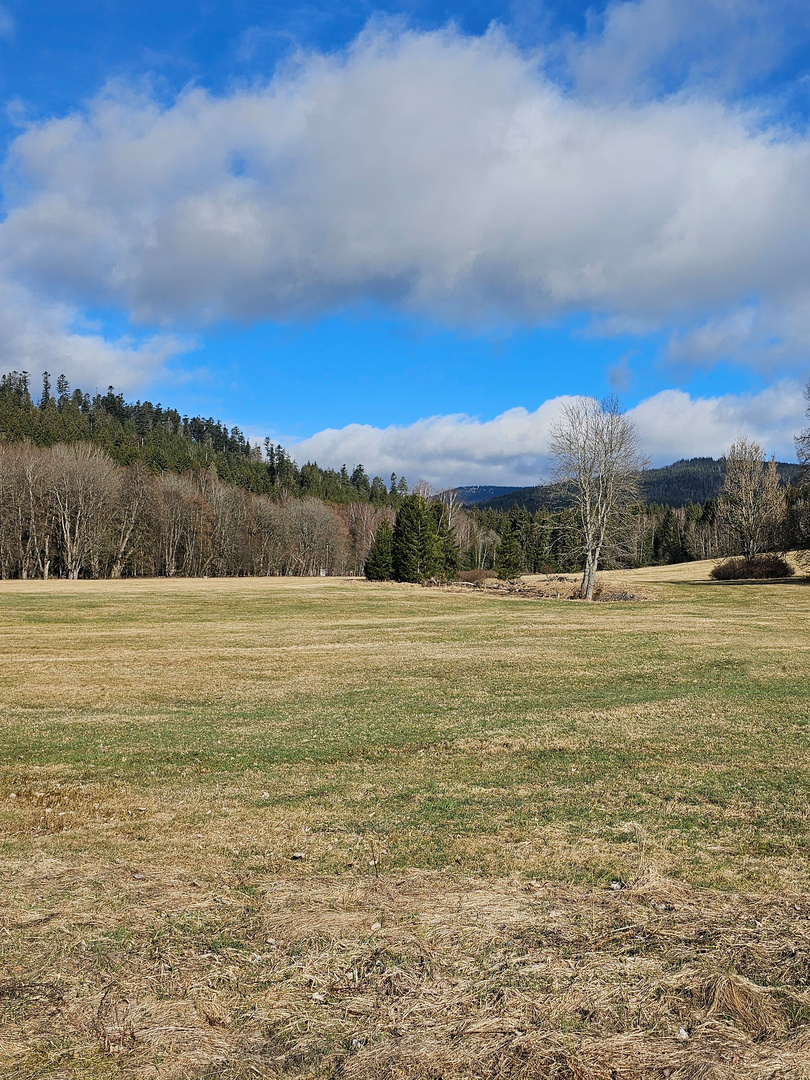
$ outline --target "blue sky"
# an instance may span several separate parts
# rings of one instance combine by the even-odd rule
[[[782,458],[792,457],[792,437],[804,424],[803,387],[810,373],[810,11],[794,0],[620,0],[611,4],[427,4],[200,2],[3,0],[0,6],[0,137],[3,147],[3,216],[0,222],[0,346],[3,368],[61,371],[87,390],[113,383],[130,397],[146,396],[283,441],[297,457],[448,483],[531,483],[544,476],[549,428],[565,395],[618,393],[634,416],[653,462],[723,451],[737,435],[755,436]]]

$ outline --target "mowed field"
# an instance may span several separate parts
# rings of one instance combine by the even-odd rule
[[[710,585],[702,565],[623,573],[648,599],[591,605],[355,581],[276,579],[0,583],[0,1076],[16,1078],[321,1077],[374,1078],[554,1077],[570,1079],[810,1077],[810,586],[804,583]]]

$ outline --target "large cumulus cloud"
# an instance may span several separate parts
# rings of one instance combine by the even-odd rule
[[[318,313],[372,299],[467,326],[514,321],[531,325],[574,312],[589,312],[606,333],[618,328],[669,330],[677,358],[707,362],[730,354],[760,367],[790,367],[810,340],[810,143],[805,136],[767,124],[761,115],[692,90],[651,98],[581,95],[549,79],[539,58],[518,52],[499,30],[468,38],[454,30],[422,33],[373,24],[343,54],[304,56],[264,84],[217,97],[193,88],[165,107],[115,85],[72,116],[32,125],[14,141],[6,170],[6,216],[0,227],[0,276],[74,313],[89,305],[114,306],[148,327],[188,327],[219,319],[276,319]],[[591,76],[615,29],[615,18],[598,42],[571,60]]]

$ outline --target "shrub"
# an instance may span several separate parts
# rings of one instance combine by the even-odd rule
[[[748,558],[744,557],[728,558],[711,569],[710,576],[716,580],[757,579],[780,578],[794,576],[795,570],[781,556],[774,554],[761,554]]]
[[[459,571],[458,580],[465,582],[476,584],[482,584],[486,580],[495,578],[497,575],[493,570],[481,569],[475,569],[471,570]]]

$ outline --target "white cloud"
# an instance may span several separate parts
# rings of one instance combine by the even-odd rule
[[[553,81],[537,57],[521,53],[497,30],[472,38],[451,29],[427,34],[376,21],[341,56],[306,55],[262,85],[216,97],[195,88],[165,107],[116,83],[86,107],[66,117],[29,125],[13,144],[5,171],[5,217],[0,223],[0,291],[22,290],[23,306],[0,320],[0,348],[9,364],[61,362],[96,378],[134,385],[180,345],[164,334],[221,319],[282,319],[326,312],[370,300],[473,328],[505,322],[533,325],[573,313],[588,312],[598,333],[670,333],[672,360],[707,365],[726,359],[780,375],[798,369],[810,344],[810,139],[724,100],[723,87],[734,82],[730,71],[762,72],[790,47],[785,28],[807,31],[808,13],[796,0],[639,0],[611,4],[582,40],[561,42],[576,79],[573,93]],[[106,340],[101,332],[81,329],[79,313],[87,308],[117,309],[144,327],[164,330],[145,346]],[[666,97],[657,92],[670,82],[688,89]]]
[[[728,394],[715,397],[695,398],[680,390],[664,390],[640,403],[628,412],[638,426],[645,449],[656,464],[667,464],[677,457],[708,456],[717,457],[725,453],[734,440],[742,436],[755,439],[782,460],[795,460],[794,435],[807,426],[803,386],[792,380],[783,380],[755,394],[740,395]]]
[[[193,89],[165,108],[114,85],[81,113],[31,126],[14,142],[7,170],[7,216],[0,226],[0,275],[46,297],[75,304],[118,306],[146,324],[183,325],[221,318],[268,319],[323,312],[370,299],[472,326],[507,320],[533,324],[573,312],[589,312],[611,324],[675,330],[678,357],[706,361],[711,328],[744,305],[755,310],[756,339],[738,333],[735,343],[748,363],[760,363],[761,342],[778,342],[778,363],[787,370],[810,341],[810,138],[763,125],[761,118],[698,94],[640,101],[578,99],[553,83],[496,30],[476,39],[455,32],[415,33],[375,25],[342,56],[311,55],[262,86],[217,98]],[[610,15],[601,42],[609,48],[617,15]],[[773,348],[761,362],[773,368]]]
[[[561,43],[578,92],[599,99],[645,99],[660,92],[687,87],[711,88],[717,94],[731,94],[769,74],[792,51],[806,44],[810,21],[806,4],[801,0],[614,0],[600,13],[590,12],[588,31],[581,37],[570,35]]]
[[[490,420],[481,420],[461,414],[431,417],[406,426],[375,427],[356,423],[340,429],[327,429],[289,446],[297,461],[316,460],[323,467],[362,462],[368,472],[386,477],[392,472],[406,475],[411,482],[424,478],[439,488],[468,484],[532,485],[548,479],[550,466],[548,451],[550,429],[568,398],[562,396],[545,402],[533,412],[516,407]],[[753,437],[782,459],[794,459],[793,435],[805,427],[803,389],[793,381],[784,381],[757,394],[694,398],[681,390],[664,390],[628,411],[640,431],[642,444],[654,465],[668,464],[681,457],[723,455],[736,437]]]
[[[107,337],[69,305],[62,302],[46,302],[19,286],[0,279],[0,342],[2,346],[2,370],[29,371],[33,375],[32,386],[36,389],[36,377],[49,368],[53,376],[63,373],[75,384],[91,391],[96,384],[103,391],[111,383],[121,390],[136,388],[160,371],[168,359],[188,348],[190,344],[170,334],[151,335],[139,340],[131,336]]]

